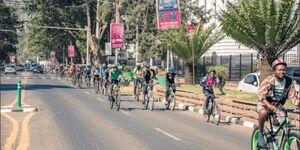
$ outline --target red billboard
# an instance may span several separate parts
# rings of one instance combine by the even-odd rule
[[[69,45],[68,48],[68,57],[75,57],[75,49],[73,45]]]
[[[124,40],[123,36],[124,32],[124,25],[122,24],[116,23],[112,23],[114,24],[110,24],[110,34],[111,48],[123,48],[124,46]]]
[[[157,23],[158,29],[164,29],[173,28],[177,28],[181,26],[180,8],[179,4],[179,0],[156,0],[157,10]]]

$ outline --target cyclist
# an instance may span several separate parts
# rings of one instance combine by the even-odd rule
[[[76,81],[79,82],[79,80],[81,77],[82,71],[80,67],[81,66],[76,66],[75,70],[76,72],[75,73],[76,77]]]
[[[95,80],[99,81],[100,68],[98,64],[96,64],[96,66],[92,68],[93,76],[93,83],[95,83]]]
[[[110,87],[110,94],[112,94],[113,86],[114,85],[116,84],[117,85],[119,84],[119,80],[123,81],[122,72],[119,70],[117,65],[113,65],[112,68],[109,73],[109,79],[111,83],[109,89]]]
[[[285,60],[277,59],[272,64],[272,68],[274,72],[274,74],[265,78],[259,87],[258,96],[259,101],[257,105],[257,111],[259,115],[258,119],[259,127],[259,132],[260,132],[258,140],[258,146],[261,147],[265,147],[266,145],[264,138],[263,133],[264,124],[268,115],[271,111],[275,112],[281,116],[285,116],[285,113],[277,108],[283,106],[288,98],[291,99],[292,103],[299,106],[300,108],[300,103],[295,91],[295,86],[292,81],[291,77],[286,76],[286,70],[287,64]],[[283,120],[279,116],[277,124]]]
[[[88,64],[84,70],[85,72],[85,76],[89,83],[91,76],[91,66],[89,65]]]
[[[203,88],[203,92],[206,97],[205,104],[205,108],[204,113],[208,113],[207,108],[208,110],[208,105],[211,94],[214,94],[213,88],[217,86],[219,83],[219,78],[218,78],[215,76],[216,72],[215,70],[210,70],[208,75],[205,76],[200,82],[200,86],[204,87]]]
[[[150,65],[149,64],[145,64],[145,67],[143,71],[143,102],[141,103],[145,104],[145,98],[147,94],[147,88],[148,84],[151,84],[152,80],[154,77],[153,71],[150,69]],[[152,91],[152,86],[151,89]]]
[[[138,85],[142,83],[142,72],[143,72],[141,67],[140,64],[137,64],[133,72],[135,73],[133,73],[134,83],[134,95],[136,95],[136,90]]]
[[[106,66],[106,64],[102,64],[102,75],[104,87],[106,90],[107,87],[109,75],[109,70]]]
[[[167,105],[168,98],[170,93],[168,92],[170,87],[174,88],[173,89],[174,94],[176,91],[175,78],[177,78],[177,75],[174,71],[174,66],[173,68],[172,66],[167,69],[169,70],[167,74],[166,72],[166,78],[165,76],[166,80],[166,90],[165,95],[166,103]]]

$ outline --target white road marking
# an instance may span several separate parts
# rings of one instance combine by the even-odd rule
[[[181,139],[175,136],[174,136],[171,134],[159,128],[155,128],[156,130],[162,133],[175,140],[180,141],[181,141]]]
[[[91,94],[88,92],[84,92],[89,95]]]
[[[98,101],[105,102],[103,99],[99,98],[96,99],[100,100]]]
[[[6,79],[11,79],[11,77],[6,77]]]
[[[12,112],[12,110],[10,109],[1,109],[0,113],[1,112]]]
[[[1,109],[9,108],[13,108],[15,106],[1,106]]]
[[[125,111],[121,110],[119,111],[127,115],[129,115],[129,113]]]

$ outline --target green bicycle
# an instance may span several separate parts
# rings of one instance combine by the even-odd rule
[[[285,116],[281,116],[283,117],[283,121],[278,125],[273,125],[274,119],[279,115],[274,112],[271,112],[268,116],[269,124],[265,126],[264,132],[265,134],[265,140],[267,144],[266,147],[262,147],[264,148],[258,146],[259,129],[257,126],[253,131],[251,141],[251,150],[300,150],[300,135],[295,132],[291,132],[292,130],[296,130],[299,134],[299,130],[297,130],[295,125],[291,125],[289,121],[288,114],[288,112],[297,112],[295,111],[299,109],[286,109],[282,107],[278,108],[284,112],[285,112]]]

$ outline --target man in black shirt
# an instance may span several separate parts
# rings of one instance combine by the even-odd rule
[[[175,81],[175,77],[176,79],[177,75],[174,71],[174,67],[169,67],[169,71],[170,72],[166,73],[166,78],[165,76],[166,80],[166,88],[165,97],[167,102],[169,94],[168,92],[170,87],[174,88],[173,89],[174,94],[176,90]]]
[[[149,64],[145,64],[145,69],[143,71],[143,82],[144,80],[143,89],[143,95],[144,93],[143,98],[143,104],[145,104],[145,98],[147,94],[147,87],[149,83],[150,85],[153,81],[151,80],[154,78],[154,74],[152,70],[151,68],[150,70],[150,66]],[[152,91],[152,86],[151,89]]]

